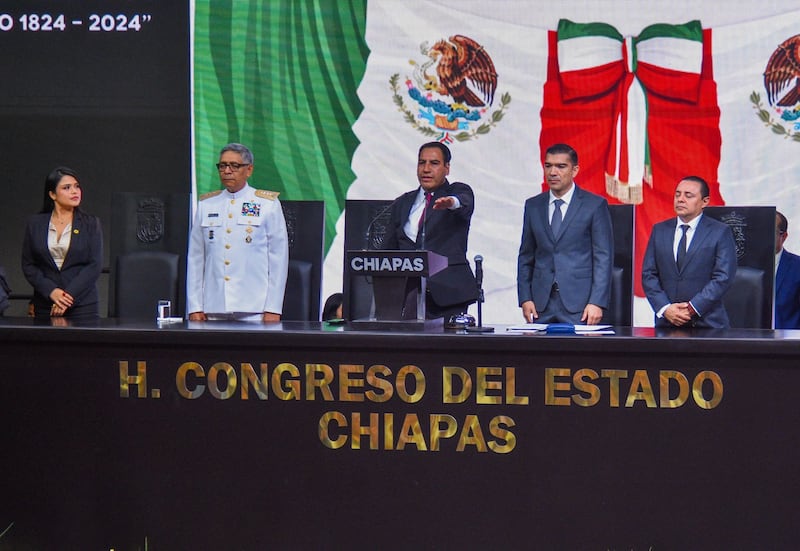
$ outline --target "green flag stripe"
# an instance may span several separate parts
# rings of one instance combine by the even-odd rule
[[[674,25],[661,23],[648,26],[633,40],[639,42],[657,37],[664,37],[689,40],[700,42],[703,40],[703,34],[701,22],[697,20],[693,20],[684,24],[678,25]]]
[[[575,38],[590,36],[603,36],[617,40],[622,41],[624,40],[623,36],[612,26],[608,24],[599,22],[587,23],[578,23],[565,19],[561,19],[558,24],[557,33],[559,41]]]
[[[254,186],[279,191],[283,200],[324,200],[326,207],[326,251],[334,236],[336,222],[343,208],[347,190],[355,178],[350,167],[352,155],[358,143],[351,129],[362,109],[356,90],[364,73],[368,51],[363,36],[366,23],[366,0],[352,0],[348,2],[319,2],[312,0],[258,0],[227,2],[216,0],[198,0],[196,6],[195,43],[195,139],[197,187],[200,193],[219,188],[219,180],[213,165],[220,147],[229,141],[239,141],[251,147],[255,156]]]

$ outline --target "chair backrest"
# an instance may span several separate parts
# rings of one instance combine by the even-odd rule
[[[297,321],[319,321],[322,283],[322,270],[324,255],[325,208],[324,201],[282,200],[281,204],[286,222],[289,245],[289,271],[285,295],[282,319]]]
[[[287,321],[312,321],[313,309],[313,298],[312,280],[313,266],[311,262],[296,260],[289,260],[287,283],[284,298],[283,311],[281,319]]]
[[[609,306],[605,313],[601,323],[617,326],[628,326],[632,325],[630,311],[630,299],[631,293],[629,281],[629,274],[626,274],[624,268],[615,265],[612,269],[611,291],[610,294]]]
[[[111,272],[108,283],[108,316],[116,316],[115,298],[120,295],[115,289],[116,282],[115,273],[116,259],[123,255],[138,252],[167,252],[179,255],[178,274],[179,287],[177,300],[172,303],[172,311],[181,316],[185,309],[186,253],[187,249],[190,212],[190,197],[188,192],[179,193],[157,192],[125,192],[117,191],[112,194],[112,200],[109,254]]]
[[[729,225],[732,232],[737,252],[737,272],[731,287],[723,298],[723,303],[728,313],[732,327],[770,329],[773,324],[774,278],[774,243],[776,212],[775,207],[765,206],[725,206],[705,207],[703,214]]]
[[[723,303],[730,319],[731,328],[765,328],[761,322],[760,313],[764,307],[763,302],[765,282],[765,270],[744,266],[739,266],[730,289],[723,298]]]
[[[178,290],[179,254],[157,251],[124,253],[117,257],[114,271],[115,291],[115,317],[134,319],[155,319],[157,301],[163,299],[172,300],[173,309],[178,308]],[[173,311],[173,316],[179,316],[183,313]]]
[[[609,205],[614,239],[614,255],[609,306],[605,313],[601,323],[617,326],[633,326],[633,246],[634,210],[633,205]]]

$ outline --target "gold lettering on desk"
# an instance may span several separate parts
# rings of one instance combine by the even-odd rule
[[[424,395],[426,388],[426,384],[425,375],[419,367],[412,365],[405,365],[398,372],[396,380],[396,389],[398,397],[403,401],[407,403],[415,403],[420,401]],[[409,376],[414,380],[414,391],[409,393],[406,382]]]
[[[475,378],[475,403],[491,405],[496,404],[529,405],[529,397],[516,395],[516,369],[512,367],[477,367]],[[473,381],[468,371],[460,367],[444,366],[442,370],[443,403],[465,403],[470,397],[473,390]]]
[[[440,440],[451,438],[457,433],[458,422],[452,415],[440,414],[430,415],[430,447],[431,451],[440,451]]]
[[[220,362],[214,364],[210,369],[207,378],[208,386],[209,390],[214,397],[221,400],[227,399],[233,396],[238,386],[238,380],[234,367],[227,363]],[[220,375],[222,375],[223,385],[220,387]]]
[[[137,375],[129,375],[129,361],[119,361],[120,397],[128,398],[130,394],[130,386],[136,386],[137,390],[137,398],[147,398],[147,366],[145,361],[136,361]],[[151,394],[152,398],[160,398],[160,389],[152,389]]]
[[[258,400],[267,400],[271,394],[281,401],[309,401],[372,402],[379,403],[386,402],[395,397],[406,403],[417,403],[423,398],[426,390],[426,381],[424,373],[419,367],[412,365],[401,366],[392,380],[392,370],[384,365],[372,365],[365,369],[365,364],[341,364],[335,369],[327,364],[310,363],[300,367],[291,363],[278,363],[271,372],[268,363],[261,363],[258,370],[250,363],[240,363],[238,371],[231,363],[219,362],[212,365],[207,374],[205,368],[197,362],[185,362],[176,371],[176,387],[180,395],[187,399],[196,399],[208,392],[214,399],[227,400],[236,396],[238,389],[241,400],[250,400],[251,388]]]
[[[271,380],[273,393],[278,399],[286,401],[295,400],[300,400],[302,396],[300,386],[300,371],[294,364],[288,363],[281,363],[276,366],[273,372]]]
[[[375,450],[379,448],[379,413],[371,413],[367,416],[369,420],[367,426],[361,426],[361,413],[354,412],[351,417],[351,440],[353,443],[353,449],[360,449],[361,435],[369,436],[369,441],[370,449]]]
[[[422,432],[422,428],[417,414],[411,413],[406,415],[402,426],[400,430],[400,435],[398,439],[396,449],[403,450],[407,444],[412,444],[420,451],[427,451],[426,443]]]
[[[545,372],[544,393],[544,402],[546,406],[569,406],[573,404],[583,407],[591,407],[600,404],[603,399],[603,388],[607,388],[607,406],[617,409],[622,402],[621,397],[625,395],[624,408],[633,408],[640,401],[648,408],[674,409],[683,406],[689,402],[690,388],[693,401],[700,409],[715,409],[722,400],[724,393],[723,381],[719,374],[713,371],[703,371],[697,374],[692,381],[684,373],[673,370],[663,370],[658,372],[658,384],[654,385],[647,370],[635,370],[631,371],[615,369],[602,370],[599,375],[594,369],[578,369],[574,373],[568,368],[546,368]],[[623,382],[629,379],[631,383],[625,388]],[[705,391],[710,390],[710,394],[707,399]],[[677,389],[677,395],[672,394],[673,389]]]
[[[339,400],[349,402],[360,402],[364,400],[364,394],[354,389],[363,389],[365,382],[363,377],[364,369],[364,365],[345,365],[339,365]]]
[[[315,400],[315,388],[321,393],[323,401],[333,401],[333,395],[330,386],[334,379],[334,373],[332,368],[326,364],[306,364],[306,400],[311,401]]]
[[[447,448],[458,452],[473,451],[480,453],[491,452],[501,454],[510,453],[516,447],[516,437],[510,429],[515,426],[514,420],[508,416],[500,415],[494,417],[484,426],[478,414],[467,414],[460,426],[457,419],[453,415],[433,413],[429,414],[426,424],[416,412],[403,414],[399,430],[395,433],[395,413],[385,414],[353,412],[349,416],[337,411],[330,411],[322,415],[319,421],[318,430],[320,442],[328,448],[336,450],[348,446],[353,450],[362,450],[367,443],[370,450],[399,451],[410,449],[422,452],[440,452],[448,441]],[[484,427],[488,428],[489,439]]]
[[[695,402],[703,409],[712,409],[718,406],[723,397],[723,384],[720,376],[716,373],[712,371],[703,371],[697,375],[693,383],[692,391]],[[712,384],[712,395],[710,400],[706,400],[703,393],[703,383],[709,380]]]

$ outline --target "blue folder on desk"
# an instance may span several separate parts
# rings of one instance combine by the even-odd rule
[[[575,334],[575,325],[568,323],[549,323],[546,329],[546,334]]]

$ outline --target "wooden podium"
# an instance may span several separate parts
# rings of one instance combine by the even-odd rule
[[[393,326],[408,328],[424,326],[426,319],[425,302],[427,278],[446,268],[448,264],[447,257],[425,250],[351,250],[346,252],[346,269],[352,278],[362,276],[371,280],[374,302],[374,306],[368,318],[350,320],[354,325]]]

